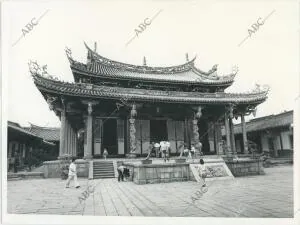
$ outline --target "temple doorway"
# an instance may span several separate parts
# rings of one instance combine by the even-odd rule
[[[198,125],[199,131],[198,129],[199,135],[199,139],[202,144],[202,151],[204,154],[208,154],[210,153],[210,149],[208,139],[208,124],[206,120],[202,119],[200,119],[198,123]]]
[[[167,127],[167,123],[166,120],[150,120],[150,142],[158,142],[165,140],[167,141],[168,139]]]
[[[108,152],[109,155],[116,155],[118,154],[117,135],[117,120],[115,119],[105,119],[103,123],[103,142],[102,153],[105,147],[106,148]]]

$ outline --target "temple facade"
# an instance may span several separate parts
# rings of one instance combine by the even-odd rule
[[[31,62],[29,66],[35,84],[49,105],[50,109],[60,118],[61,123],[59,156],[70,155],[87,159],[95,158],[101,155],[106,147],[110,156],[122,157],[129,153],[139,156],[147,154],[152,142],[169,141],[171,146],[171,155],[178,155],[185,144],[189,147],[193,145],[200,149],[200,141],[202,145],[202,151],[204,155],[213,155],[236,154],[236,149],[233,128],[233,119],[241,116],[243,135],[243,145],[247,154],[247,139],[245,123],[245,116],[255,111],[257,106],[267,99],[268,88],[257,88],[250,93],[226,93],[225,89],[233,84],[237,69],[227,75],[219,76],[216,64],[207,72],[201,70],[194,65],[195,58],[190,60],[186,54],[186,63],[177,66],[161,67],[148,66],[144,57],[143,65],[134,65],[118,62],[104,57],[97,53],[96,46],[93,50],[85,44],[87,51],[87,60],[84,64],[73,59],[70,48],[65,50],[74,78],[74,83],[64,82],[55,77],[48,75],[45,66],[41,67],[35,62]],[[222,141],[221,125],[226,127],[226,145]]]

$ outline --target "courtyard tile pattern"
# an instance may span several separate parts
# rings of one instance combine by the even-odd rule
[[[119,182],[115,179],[103,179],[95,180],[79,179],[81,187],[78,190],[73,187],[65,189],[65,181],[58,179],[44,179],[26,180],[8,181],[8,213],[19,214],[45,214],[68,215],[88,215],[111,216],[143,216],[174,217],[178,216],[185,217],[261,217],[287,218],[293,216],[293,166],[280,166],[282,167],[265,168],[266,175],[235,178],[234,180],[213,181],[207,182],[208,187],[208,191],[198,198],[196,192],[200,190],[199,184],[191,181],[156,184],[138,185],[131,182]],[[85,195],[86,200],[80,202],[79,198],[85,190],[88,190],[88,185],[95,186],[94,192],[90,187],[91,194]],[[192,196],[199,199],[193,201]]]

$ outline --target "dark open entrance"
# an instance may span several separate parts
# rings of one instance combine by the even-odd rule
[[[198,125],[199,131],[198,129],[199,135],[199,139],[202,144],[202,151],[204,154],[205,155],[210,154],[209,144],[208,139],[208,124],[206,120],[202,119],[200,119],[198,123]]]
[[[103,149],[106,148],[108,152],[109,155],[116,155],[118,154],[117,135],[117,123],[116,119],[108,119],[104,121],[103,126],[103,144],[102,151],[103,153]]]
[[[153,142],[158,142],[163,141],[168,139],[167,126],[166,120],[151,120],[150,123],[150,141]]]

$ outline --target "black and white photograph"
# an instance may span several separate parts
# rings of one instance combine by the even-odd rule
[[[300,0],[259,1],[211,0],[134,0],[54,1],[4,1],[1,5],[1,170],[1,210],[3,224],[227,224],[299,224],[300,212],[299,150],[300,74]]]

